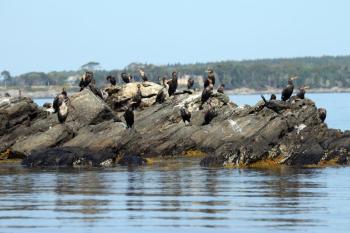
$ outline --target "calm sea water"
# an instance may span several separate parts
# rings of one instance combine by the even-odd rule
[[[120,167],[88,169],[27,169],[18,165],[0,164],[0,232],[148,232],[268,232],[348,232],[350,225],[350,168],[346,167],[315,169],[292,169],[288,168],[269,170],[241,169],[215,169],[203,168],[198,165],[200,159],[192,158],[167,159],[161,163],[133,169]],[[349,128],[346,121],[350,114],[349,94],[316,94],[311,96],[319,106],[327,107],[329,115],[327,121],[332,127]],[[232,96],[233,100],[240,104],[251,104],[256,102],[259,96]]]

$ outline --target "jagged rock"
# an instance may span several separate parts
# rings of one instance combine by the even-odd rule
[[[141,166],[146,164],[147,162],[148,161],[140,156],[141,155],[136,154],[132,154],[130,155],[125,155],[120,158],[117,163],[120,165],[125,166]]]
[[[83,148],[65,147],[60,147],[56,148],[52,148],[44,149],[39,151],[35,151],[22,161],[22,165],[29,167],[66,167],[86,167],[107,166],[111,165],[115,159],[116,155],[111,152],[103,151],[99,152],[88,150]]]
[[[18,140],[16,142],[11,148],[12,151],[17,154],[21,154],[28,155],[33,151],[37,151],[45,149],[49,147],[58,146],[62,144],[70,139],[74,137],[74,133],[67,125],[59,124],[44,132],[40,132]]]
[[[224,165],[231,166],[248,166],[257,162],[267,160],[273,160],[276,164],[297,166],[322,164],[325,160],[324,155],[330,151],[337,150],[348,150],[350,146],[350,134],[345,135],[339,131],[334,132],[334,130],[326,128],[318,117],[317,109],[311,100],[306,99],[287,103],[288,107],[279,114],[273,110],[263,109],[259,112],[255,112],[252,116],[263,116],[264,118],[258,121],[251,119],[248,114],[235,120],[242,136],[242,140],[231,140],[229,144],[225,144],[218,149],[213,156],[205,159],[202,163],[204,165],[223,165],[219,163],[224,159]],[[347,163],[349,154],[346,153],[341,155],[334,153],[332,159],[337,159],[338,163]],[[252,126],[242,127],[244,122],[250,122]]]
[[[118,87],[118,91],[114,92],[110,91],[111,88],[107,88],[106,91],[110,93],[111,93],[107,99],[106,101],[112,108],[116,110],[121,108],[126,105],[128,101],[132,99],[132,97],[136,94],[137,90],[137,85],[139,84],[141,85],[142,99],[142,105],[145,106],[150,106],[155,103],[156,96],[158,92],[164,87],[160,85],[152,82],[133,82],[124,84],[122,87]]]
[[[75,137],[63,144],[64,147],[74,147],[85,148],[96,151],[103,151],[113,149],[119,140],[125,128],[124,124],[119,122],[110,121],[106,121],[96,125],[89,125],[83,128],[76,132],[77,135]]]
[[[1,145],[0,152],[10,149],[14,154],[27,155],[33,151],[61,145],[75,137],[81,128],[99,124],[108,121],[119,121],[110,108],[103,100],[96,96],[89,90],[86,89],[81,92],[77,93],[70,97],[71,105],[70,103],[68,118],[64,124],[58,124],[57,116],[43,110],[36,105],[31,99],[27,98],[11,99],[2,104],[0,109],[1,129],[0,139]],[[93,139],[94,135],[89,134]],[[83,134],[79,136],[84,137]]]
[[[209,155],[200,162],[205,166],[251,166],[260,162],[269,161],[276,165],[304,166],[303,165],[345,164],[349,163],[350,139],[350,131],[343,132],[338,130],[330,129],[319,118],[317,108],[314,102],[308,99],[301,100],[294,98],[286,102],[275,100],[272,109],[261,100],[254,106],[237,106],[224,94],[214,93],[208,102],[203,105],[203,110],[198,110],[201,103],[201,92],[179,94],[166,98],[163,104],[154,104],[155,96],[142,99],[153,103],[134,110],[135,122],[133,129],[126,129],[124,123],[120,123],[114,113],[125,110],[124,104],[136,91],[137,83],[128,83],[110,97],[106,104],[101,98],[97,97],[87,89],[70,97],[72,105],[66,122],[62,125],[58,124],[56,116],[48,114],[39,108],[28,99],[22,99],[16,102],[0,104],[0,117],[5,120],[1,127],[4,133],[0,136],[2,151],[9,149],[14,153],[29,155],[34,166],[38,164],[56,164],[69,166],[88,163],[96,166],[97,162],[85,162],[92,160],[87,158],[72,161],[72,155],[77,152],[69,152],[69,156],[59,158],[59,162],[54,163],[52,156],[57,159],[50,151],[50,156],[36,156],[51,146],[53,153],[55,148],[84,148],[89,151],[110,152],[114,154],[148,156],[175,156],[191,150],[199,151]],[[144,82],[142,88],[142,96],[157,94],[162,86],[149,82]],[[185,125],[180,115],[180,109],[186,102],[191,113],[191,125]],[[218,115],[211,120],[209,124],[203,125],[205,112],[210,108],[214,108]],[[8,118],[9,114],[16,117]],[[120,101],[115,106],[115,100]],[[108,106],[113,106],[115,112]]]
[[[110,107],[100,98],[96,96],[88,89],[84,89],[83,91],[77,93],[70,97],[71,103],[69,110],[69,114],[65,123],[71,127],[76,130],[90,124],[97,124],[110,119],[117,120],[117,119]]]
[[[22,97],[15,97],[11,98],[0,98],[0,153],[6,150],[12,145],[20,138],[29,135],[48,129],[49,126],[36,124],[36,120],[46,115],[46,113],[40,109],[38,107],[30,98]]]
[[[0,98],[0,137],[9,131],[10,131],[14,128],[24,125],[29,125],[34,118],[40,114],[40,110],[38,109],[37,105],[33,103],[33,101],[29,98],[21,97],[23,98]]]

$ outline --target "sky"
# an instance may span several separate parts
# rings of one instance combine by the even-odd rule
[[[158,64],[189,63],[229,60],[332,55],[350,55],[350,32],[349,28],[350,18],[350,1],[344,0],[194,0],[94,0],[0,0],[0,71],[7,69],[14,75],[32,71],[76,70],[82,65],[90,61],[100,62],[103,69],[121,69],[133,62]]]

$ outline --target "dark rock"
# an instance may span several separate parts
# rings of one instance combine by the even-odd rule
[[[147,160],[143,158],[138,154],[134,154],[130,155],[125,155],[120,158],[117,163],[120,165],[125,166],[141,166],[146,164],[147,162]]]
[[[37,124],[37,120],[42,118],[46,116],[46,113],[39,108],[30,98],[23,97],[15,98],[0,98],[0,153],[8,149],[19,139],[35,133],[47,130],[49,126],[45,124]]]
[[[80,164],[97,165],[103,160],[98,155],[80,156],[82,152],[65,148],[76,148],[96,154],[110,153],[115,154],[151,156],[175,156],[191,150],[198,150],[209,155],[200,162],[204,166],[249,166],[264,161],[271,161],[275,164],[292,166],[321,165],[329,163],[349,164],[350,132],[331,129],[320,119],[315,103],[308,99],[292,98],[285,102],[274,100],[266,102],[261,100],[254,106],[238,106],[229,101],[229,97],[221,93],[214,93],[207,102],[203,104],[203,110],[198,110],[201,103],[201,92],[182,93],[171,97],[166,96],[162,104],[155,104],[156,94],[165,87],[146,81],[141,88],[143,97],[141,108],[133,111],[135,122],[132,129],[126,129],[125,123],[118,122],[125,109],[125,105],[136,92],[137,83],[129,83],[122,86],[107,99],[107,103],[87,89],[70,97],[71,101],[68,118],[64,124],[58,124],[57,116],[52,115],[38,107],[28,98],[12,98],[2,99],[0,103],[0,152],[10,150],[12,154],[28,155],[32,166],[40,165],[69,166]],[[191,125],[184,125],[179,111],[186,103],[191,114]],[[214,107],[216,115],[209,124],[203,125],[205,111]],[[123,161],[127,164],[135,162],[140,165],[142,158],[125,157]],[[78,153],[80,160],[71,159]],[[50,152],[48,156],[42,153],[44,151]],[[56,156],[64,154],[63,158]]]
[[[89,167],[108,166],[112,164],[115,159],[115,154],[111,152],[96,152],[89,150],[81,148],[67,147],[58,147],[56,148],[52,148],[44,149],[39,151],[35,151],[22,161],[22,165],[29,167],[78,167],[82,166],[85,167]]]
[[[13,98],[1,101],[0,114],[1,123],[0,134],[0,152],[10,149],[13,153],[21,155],[28,155],[32,152],[51,147],[59,146],[74,138],[77,134],[82,128],[100,124],[110,120],[114,121],[118,121],[118,117],[114,114],[110,108],[103,100],[96,96],[90,90],[86,89],[70,97],[71,103],[69,109],[68,117],[65,124],[59,124],[57,116],[41,109],[28,98]],[[100,137],[89,136],[97,141],[101,138]],[[100,142],[101,146],[105,144]]]
[[[17,154],[29,155],[32,151],[36,151],[48,148],[48,147],[52,147],[61,145],[65,142],[73,138],[75,133],[66,125],[62,124],[58,124],[44,132],[39,132],[35,134],[32,134],[27,137],[24,137],[17,140],[11,148],[12,151]]]

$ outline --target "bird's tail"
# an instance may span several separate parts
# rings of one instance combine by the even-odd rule
[[[268,102],[262,94],[261,97],[265,103],[266,104]]]

